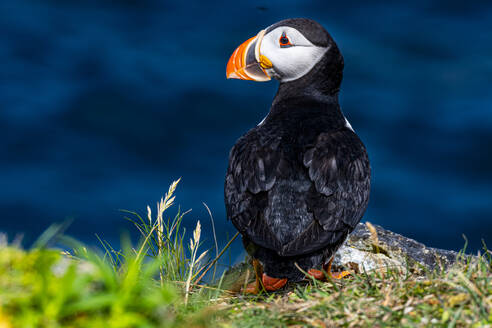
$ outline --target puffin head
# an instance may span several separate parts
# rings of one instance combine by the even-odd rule
[[[310,75],[314,78],[325,80],[330,79],[340,80],[336,84],[340,85],[343,68],[343,58],[336,44],[328,32],[319,24],[313,20],[302,18],[294,18],[281,21],[261,31],[255,36],[242,43],[234,52],[228,62],[226,70],[226,78],[260,81],[268,81],[273,77],[282,83],[294,81]]]

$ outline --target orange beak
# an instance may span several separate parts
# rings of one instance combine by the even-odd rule
[[[240,45],[234,52],[227,63],[226,72],[226,78],[233,78],[245,80],[264,81],[270,80],[270,77],[265,70],[267,68],[272,68],[271,64],[265,56],[260,55],[259,51],[265,31],[263,29],[258,35],[249,39]]]

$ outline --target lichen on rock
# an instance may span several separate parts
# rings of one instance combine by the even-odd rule
[[[445,268],[456,261],[459,254],[458,252],[428,247],[412,239],[390,231],[383,228],[377,225],[359,223],[335,255],[334,260],[334,265],[353,268],[355,263],[360,271],[364,270],[368,271],[376,269],[382,266],[389,267],[396,267],[404,270],[417,264],[429,270],[439,267]]]
[[[418,267],[425,270],[432,270],[438,268],[447,268],[459,258],[460,253],[453,251],[428,247],[423,244],[412,239],[385,229],[377,225],[359,223],[357,226],[337,252],[334,257],[333,265],[335,269],[342,268],[351,270],[356,273],[373,271],[374,270],[385,270],[389,268],[397,270],[401,272],[406,272],[408,268],[413,268]],[[227,271],[224,282],[230,280],[229,286],[233,285],[232,289],[239,289],[246,281],[254,278],[254,274],[249,263],[242,262]]]

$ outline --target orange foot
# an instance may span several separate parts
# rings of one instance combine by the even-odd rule
[[[268,291],[274,291],[279,289],[285,286],[287,282],[287,278],[276,278],[270,277],[263,273],[262,280],[264,288]]]
[[[325,270],[327,276],[325,276],[325,274],[323,271],[315,269],[309,269],[308,271],[308,275],[318,280],[326,280],[327,277],[328,276],[332,278],[333,279],[341,279],[352,274],[348,271],[336,272],[332,272],[331,269],[333,260],[333,256],[330,260],[323,268]]]
[[[312,277],[318,280],[326,280],[326,277],[323,271],[315,269],[308,269],[308,274]],[[328,275],[333,279],[341,279],[352,274],[348,271],[343,271],[341,272],[327,272]]]
[[[261,281],[261,283],[266,291],[275,291],[285,286],[287,282],[287,278],[276,278],[270,277],[263,273]],[[257,294],[260,292],[261,288],[259,281],[255,281],[255,282],[248,284],[245,289],[244,292],[248,294]]]

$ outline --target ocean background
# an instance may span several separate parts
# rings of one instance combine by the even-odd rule
[[[479,250],[482,238],[492,248],[492,1],[414,1],[398,2],[376,1],[226,1],[176,1],[130,0],[108,1],[5,0],[0,2],[0,229],[12,239],[21,233],[27,246],[52,223],[73,220],[66,233],[91,245],[98,244],[95,234],[117,245],[122,232],[131,231],[136,242],[137,234],[119,209],[134,210],[145,216],[147,204],[154,208],[173,180],[183,177],[176,193],[176,206],[169,211],[193,209],[184,219],[189,231],[201,220],[208,245],[212,243],[210,220],[202,202],[207,203],[213,213],[221,245],[237,231],[225,218],[223,186],[229,151],[237,139],[265,117],[278,86],[277,82],[260,83],[225,79],[225,64],[236,47],[258,31],[284,18],[307,17],[319,21],[333,36],[345,57],[345,71],[341,94],[342,109],[369,151],[373,172],[371,202],[363,219],[435,247],[458,250],[464,246],[463,234],[467,236],[469,252]],[[237,240],[232,248],[231,261],[242,258],[242,244]]]

